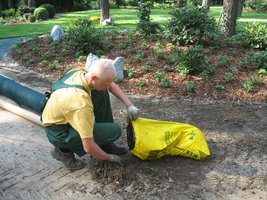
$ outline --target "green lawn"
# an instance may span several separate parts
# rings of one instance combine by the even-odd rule
[[[71,19],[95,16],[100,16],[100,10],[90,10],[88,11],[84,11],[65,13],[61,15],[58,19],[55,19],[34,23],[12,24],[0,25],[0,38],[9,38],[23,36],[28,36],[40,34],[48,34],[51,30],[54,25],[60,25],[63,29],[67,27],[69,20]],[[138,21],[137,16],[137,9],[110,9],[110,16],[115,19],[116,26],[107,28],[120,29],[127,29],[134,30]],[[250,12],[244,11],[242,17],[238,20],[237,29],[241,30],[243,25],[247,22],[251,22],[258,21],[267,24],[267,17],[266,13],[260,13]],[[170,17],[169,10],[153,9],[151,13],[151,19],[161,24],[165,24]],[[210,12],[218,21],[222,7],[211,7]]]

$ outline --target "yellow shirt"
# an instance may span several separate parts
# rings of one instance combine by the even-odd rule
[[[77,88],[73,87],[69,88],[62,88],[57,90],[52,93],[46,105],[42,115],[43,126],[48,126],[54,124],[65,124],[69,123],[80,135],[81,139],[89,138],[93,138],[93,123],[94,119],[93,106],[91,98],[91,91],[85,79],[84,74],[87,73],[83,70],[79,70],[66,80],[64,83],[72,85],[73,84],[77,85],[82,85],[87,91]]]

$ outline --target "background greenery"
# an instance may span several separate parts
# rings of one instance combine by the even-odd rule
[[[54,25],[60,25],[63,29],[67,28],[70,19],[83,18],[89,18],[92,16],[100,16],[100,10],[89,10],[87,11],[83,11],[64,13],[58,18],[39,22],[35,23],[26,23],[4,24],[0,24],[0,38],[8,38],[24,36],[29,36],[39,34],[48,34],[51,30]],[[124,29],[135,30],[138,20],[137,16],[138,10],[136,9],[110,9],[110,16],[115,19],[116,26],[107,27],[107,28],[118,29]],[[241,18],[239,18],[237,25],[237,30],[240,31],[244,25],[248,22],[258,22],[262,23],[267,24],[267,17],[266,13],[251,12],[244,10]],[[164,9],[152,9],[150,17],[153,21],[157,22],[162,25],[167,23],[167,22],[170,17],[170,10]],[[220,5],[215,7],[211,7],[210,14],[218,21],[222,8]],[[98,24],[96,27],[100,27]]]

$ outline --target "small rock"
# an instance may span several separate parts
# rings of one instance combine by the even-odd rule
[[[50,37],[51,37],[53,41],[57,41],[60,40],[61,37],[65,35],[65,34],[62,28],[58,25],[54,25],[51,32]]]

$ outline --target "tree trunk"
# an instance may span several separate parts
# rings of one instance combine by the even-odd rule
[[[8,0],[8,6],[9,10],[10,8],[14,8],[14,4],[13,0]]]
[[[235,29],[236,27],[237,16],[238,8],[239,3],[235,0],[224,0],[223,5],[223,10],[219,20],[219,28],[223,35],[227,36],[231,36],[235,35],[236,31]]]
[[[109,19],[109,0],[100,0],[101,14],[101,18],[100,23],[101,25],[103,21],[107,19]]]
[[[36,7],[36,1],[34,0],[28,0],[28,6],[31,7]]]
[[[241,17],[243,9],[244,3],[245,0],[238,0],[238,11],[237,16],[240,17]]]
[[[202,7],[203,7],[209,10],[210,6],[210,0],[202,0]]]
[[[187,1],[185,0],[177,0],[177,4],[176,4],[178,8],[184,7],[186,5]]]

